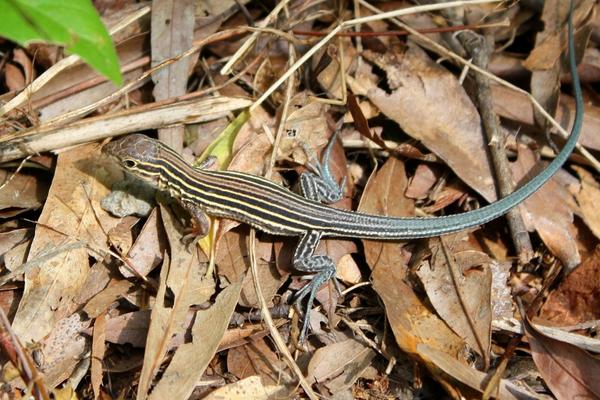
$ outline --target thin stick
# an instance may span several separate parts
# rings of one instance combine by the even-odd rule
[[[462,6],[498,2],[502,0],[475,0],[471,1],[455,1],[441,4],[437,4],[412,7],[369,16],[352,19],[341,23],[309,50],[280,77],[276,82],[272,84],[254,104],[250,108],[250,113],[258,107],[286,80],[313,55],[328,42],[339,32],[344,29],[368,22],[377,21],[394,17],[416,13]]]
[[[260,33],[257,31],[251,35],[237,51],[233,54],[228,62],[224,65],[220,71],[221,75],[225,75],[230,73],[232,67],[249,49],[256,41]],[[269,13],[267,17],[258,24],[258,28],[264,27],[267,25],[278,16],[280,11],[285,7],[290,0],[284,0],[279,2],[277,6]]]
[[[289,351],[284,341],[276,327],[268,310],[268,306],[261,290],[257,268],[255,249],[255,230],[251,228],[249,240],[250,260],[250,267],[253,279],[254,287],[260,304],[261,314],[277,347],[286,362],[290,368],[298,378],[299,383],[304,390],[307,396],[312,400],[318,400],[317,395],[313,392],[310,384],[304,377],[302,372]]]

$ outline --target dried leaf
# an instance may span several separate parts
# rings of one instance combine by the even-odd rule
[[[128,344],[140,348],[145,346],[148,334],[149,325],[150,325],[151,310],[143,310],[124,314],[107,319],[106,326],[105,341],[118,344]]]
[[[158,213],[156,208],[154,208],[145,222],[140,233],[131,247],[128,251],[126,258],[130,266],[124,265],[119,267],[121,274],[126,278],[130,278],[139,274],[139,276],[145,276],[160,264],[166,247],[166,239],[163,227],[158,221]],[[135,270],[135,274],[131,269]]]
[[[375,351],[368,347],[358,340],[353,339],[349,339],[344,341],[327,345],[316,350],[309,363],[308,368],[308,379],[320,384],[324,384],[332,394],[349,389],[361,375],[371,362],[376,355]]]
[[[48,195],[48,185],[42,177],[38,176],[19,173],[15,175],[12,171],[0,170],[0,217],[6,218],[11,217],[30,210],[40,208]]]
[[[110,181],[109,172],[98,163],[98,145],[87,145],[59,154],[55,176],[44,208],[36,226],[35,235],[27,262],[34,260],[49,249],[79,243],[86,243],[93,249],[108,250],[105,232],[117,223],[118,219],[111,217],[99,207],[99,200],[107,194],[108,188],[99,181]],[[25,291],[13,323],[13,328],[23,341],[39,341],[50,333],[56,321],[72,313],[79,305],[72,303],[73,299],[80,291],[89,271],[88,250],[82,246],[63,251],[41,265],[36,265],[27,271],[25,277]]]
[[[600,361],[585,351],[575,346],[547,337],[532,326],[528,319],[523,320],[526,335],[530,344],[533,359],[545,382],[557,399],[569,399],[580,398],[584,399],[600,398],[600,380],[597,379],[600,374]]]
[[[238,280],[240,276],[245,276],[240,297],[240,306],[255,308],[259,306],[251,275],[246,274],[249,264],[247,245],[247,232],[229,231],[219,241],[215,258],[215,262],[218,267],[219,274],[225,276],[229,282],[234,282]],[[282,275],[271,260],[273,243],[260,240],[257,244],[256,248],[258,272],[264,297],[269,304],[278,290],[285,281],[286,275]]]
[[[600,319],[600,247],[596,247],[595,251],[579,266],[575,269],[562,281],[557,289],[551,292],[541,309],[540,318],[549,324],[558,326],[575,325],[587,321]]]
[[[600,203],[600,185],[589,172],[582,168],[574,166],[574,168],[581,179],[581,190],[575,195],[581,211],[583,220],[597,238],[600,238],[600,215],[597,208]]]
[[[273,398],[278,397],[278,391],[282,390],[281,386],[264,386],[260,377],[256,376],[252,376],[227,385],[216,389],[205,397],[204,400],[220,400],[224,399],[237,400],[246,400],[250,399],[255,400],[267,400]]]
[[[260,376],[265,384],[270,385],[282,383],[292,383],[292,378],[286,370],[285,364],[278,355],[267,344],[264,339],[260,339],[252,340],[246,345],[229,350],[227,357],[227,364],[228,370],[240,379],[256,375]]]
[[[410,256],[403,254],[399,244],[364,241],[365,254],[368,264],[372,271],[373,286],[384,302],[385,310],[397,342],[400,348],[407,353],[415,354],[418,343],[427,343],[451,355],[457,355],[464,344],[462,340],[418,298],[411,287],[407,284],[406,273],[406,264]],[[394,216],[409,216],[414,214],[412,201],[404,199],[403,193],[407,183],[403,164],[395,158],[390,158],[377,174],[370,179],[363,195],[359,208],[361,212]]]
[[[241,287],[241,279],[225,289],[218,296],[213,306],[206,310],[198,310],[192,331],[192,342],[181,345],[177,350],[165,372],[150,395],[150,399],[188,398],[216,352],[219,343],[227,327],[239,298]]]
[[[106,314],[102,312],[96,319],[94,325],[92,343],[91,370],[91,379],[94,395],[94,399],[98,398],[100,394],[100,387],[102,383],[105,348],[106,320]]]
[[[451,356],[425,343],[417,345],[417,350],[422,357],[426,359],[446,374],[482,394],[489,380],[489,375],[485,373],[478,371],[462,363]],[[537,398],[535,393],[529,392],[508,380],[502,379],[499,386],[499,393],[493,393],[493,395],[500,399],[516,399],[514,400],[533,398]]]
[[[553,177],[543,186],[523,203],[524,207],[521,207],[524,220],[528,229],[536,229],[547,247],[570,269],[579,264],[581,260],[578,252],[576,240],[576,231],[573,225],[573,205],[572,196],[565,186],[561,184],[557,177]],[[519,156],[516,162],[511,165],[515,179],[520,180],[535,166],[536,160],[534,153],[525,146],[519,146]]]
[[[75,313],[57,322],[56,325],[48,337],[44,339],[43,344],[41,360],[46,384],[51,388],[55,387],[69,377],[74,371],[79,363],[84,357],[85,353],[89,350],[89,341],[80,333],[90,326],[91,320],[86,320],[79,314]]]
[[[106,311],[110,305],[125,295],[130,290],[133,285],[133,283],[127,280],[112,279],[105,288],[98,293],[92,298],[88,302],[83,309],[89,318],[96,318]]]
[[[143,366],[137,393],[139,400],[147,397],[153,379],[162,363],[172,336],[183,333],[186,327],[185,322],[189,307],[193,304],[200,304],[209,299],[214,292],[214,282],[204,278],[204,273],[200,267],[196,251],[189,252],[181,241],[182,236],[182,227],[178,225],[168,209],[163,207],[161,213],[165,230],[169,239],[171,257],[165,257],[161,271],[159,288],[152,313]],[[171,308],[167,304],[167,287],[173,298]]]
[[[377,55],[366,51],[364,55],[386,71],[388,83],[393,93],[389,94],[375,86],[369,88],[367,92],[369,99],[388,117],[399,124],[402,129],[412,137],[422,142],[428,148],[444,160],[457,176],[489,201],[495,201],[496,195],[482,132],[480,119],[475,107],[455,76],[431,60],[421,49],[411,45],[403,54],[391,54]],[[443,112],[439,107],[444,104]]]
[[[487,367],[489,363],[489,353],[491,341],[491,282],[492,278],[489,266],[491,260],[483,253],[472,250],[465,250],[455,253],[448,248],[453,239],[463,235],[459,234],[441,238],[442,242],[436,245],[432,252],[431,264],[429,268],[422,266],[417,272],[426,290],[428,297],[439,316],[483,358]],[[446,251],[442,251],[442,246],[447,247]]]

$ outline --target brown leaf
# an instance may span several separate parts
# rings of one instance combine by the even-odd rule
[[[145,346],[148,333],[148,329],[150,322],[151,310],[143,310],[124,314],[114,317],[108,319],[105,330],[105,340],[112,343],[121,344],[131,344],[132,346],[140,348]]]
[[[600,247],[596,247],[595,251],[580,265],[575,269],[562,281],[557,289],[551,292],[541,309],[540,318],[549,324],[557,326],[575,325],[587,321],[600,319]]]
[[[30,239],[33,234],[33,229],[25,228],[15,229],[4,232],[0,232],[0,262],[2,262],[2,259],[6,253],[17,245],[24,242],[29,239]]]
[[[89,341],[80,333],[90,325],[91,320],[82,318],[81,314],[75,313],[57,322],[54,328],[48,337],[44,339],[43,344],[41,361],[43,361],[42,367],[44,374],[46,384],[50,387],[55,387],[69,377],[73,372],[87,351],[89,351]]]
[[[214,292],[214,281],[210,279],[204,279],[204,268],[201,268],[196,251],[189,252],[186,247],[181,241],[182,233],[182,228],[176,221],[167,207],[162,207],[161,211],[164,227],[168,237],[171,256],[169,258],[165,257],[160,276],[160,283],[151,317],[151,323],[149,328],[143,367],[138,388],[138,398],[142,399],[147,397],[153,379],[162,363],[172,336],[183,333],[186,327],[185,322],[189,307],[193,304],[200,304],[209,299]],[[167,287],[172,295],[172,306],[168,307],[168,302]]]
[[[24,72],[25,76],[25,81],[28,86],[36,76],[36,72],[34,68],[31,60],[28,54],[24,50],[20,48],[16,48],[13,52],[13,62],[18,63],[21,67]]]
[[[217,245],[217,250],[215,256],[215,262],[218,267],[219,274],[225,276],[230,283],[238,280],[240,276],[245,276],[243,283],[240,299],[240,305],[254,308],[259,306],[251,275],[245,273],[249,267],[249,262],[247,244],[247,230],[240,232],[238,230],[228,232],[221,238]],[[273,245],[271,241],[256,240],[257,266],[263,294],[269,304],[278,290],[285,281],[286,275],[281,275],[273,262],[271,262]]]
[[[5,80],[7,88],[11,91],[18,91],[22,89],[26,86],[25,76],[19,67],[10,63],[6,63],[4,68],[5,70]]]
[[[0,170],[0,205],[0,217],[6,218],[14,216],[29,210],[40,208],[45,200],[48,194],[49,187],[46,181],[40,176],[30,175],[19,173],[15,175],[10,171]]]
[[[327,143],[327,139],[330,135],[330,131],[327,120],[326,114],[327,106],[318,102],[310,102],[307,97],[306,93],[301,93],[294,96],[290,103],[290,112],[286,121],[284,131],[284,135],[281,139],[278,149],[278,157],[290,157],[300,165],[306,165],[307,158],[304,149],[298,144],[303,143],[314,149],[323,148]]]
[[[130,263],[119,267],[121,274],[126,278],[130,278],[138,275],[145,276],[158,266],[163,259],[162,257],[167,246],[165,233],[162,224],[158,222],[158,213],[155,207],[144,224],[140,233],[127,253],[126,260]]]
[[[108,284],[109,285],[89,300],[83,309],[89,318],[99,318],[109,307],[109,306],[122,297],[128,292],[133,285],[133,283],[127,280],[112,279]]]
[[[358,207],[358,211],[372,214],[399,217],[414,216],[414,203],[410,200],[406,199],[404,195],[404,191],[407,185],[407,179],[404,164],[396,158],[390,158],[377,173],[372,175],[368,182]],[[364,244],[366,260],[372,269],[381,256],[385,253],[391,258],[400,257],[399,252],[393,256],[389,252],[399,247],[394,243],[389,243],[369,241],[365,241]]]
[[[492,96],[494,107],[494,111],[500,116],[523,124],[534,125],[533,107],[527,96],[512,89],[497,85],[492,85]],[[596,135],[600,127],[600,109],[587,103],[583,119],[583,124],[579,143],[585,147],[596,150],[600,150],[600,135]],[[560,97],[559,106],[554,117],[557,121],[568,121],[568,124],[572,123],[575,105],[573,98],[568,96],[563,93]]]
[[[417,350],[422,357],[428,360],[439,369],[436,373],[438,375],[440,370],[449,376],[482,394],[489,381],[489,375],[485,373],[478,371],[462,363],[451,356],[426,343],[417,345]],[[499,393],[491,393],[499,399],[520,399],[537,398],[535,393],[528,391],[506,379],[501,379],[499,387]],[[445,380],[445,377],[440,377]]]
[[[37,264],[27,271],[25,277],[25,291],[13,323],[13,328],[23,341],[40,340],[49,334],[56,321],[72,313],[79,306],[73,303],[73,299],[80,291],[89,271],[89,251],[81,243],[87,244],[94,250],[108,251],[107,240],[105,232],[118,223],[118,219],[109,215],[100,208],[99,202],[108,192],[108,187],[100,182],[99,178],[109,182],[111,177],[98,161],[98,146],[94,144],[79,147],[75,149],[61,153],[58,158],[56,171],[46,203],[36,226],[35,235],[28,258],[28,263],[52,249],[68,248],[71,244],[72,249],[59,252],[41,265]]]
[[[600,238],[600,215],[597,208],[600,203],[600,185],[588,171],[579,167],[575,166],[573,167],[581,179],[581,190],[575,195],[584,221],[597,238]]]
[[[311,358],[308,367],[308,379],[317,383],[325,385],[332,394],[338,393],[349,389],[369,365],[376,355],[375,351],[368,347],[360,341],[353,339],[330,344],[324,347],[317,349]]]
[[[91,372],[91,381],[95,399],[99,398],[100,391],[100,387],[102,383],[105,348],[106,320],[106,314],[102,313],[96,319],[94,325],[92,341]]]
[[[410,45],[403,54],[393,54],[377,55],[366,51],[365,56],[387,72],[388,83],[393,93],[389,94],[375,86],[366,91],[369,99],[388,117],[399,124],[402,129],[412,137],[423,142],[425,146],[445,161],[457,176],[489,201],[496,200],[496,195],[482,132],[480,119],[475,107],[455,76],[433,61],[421,49]],[[439,108],[444,104],[443,113]]]
[[[415,354],[418,343],[428,343],[453,356],[457,354],[464,345],[463,341],[417,297],[411,286],[407,284],[406,265],[410,256],[403,253],[400,244],[364,241],[365,254],[367,262],[372,271],[373,286],[384,302],[385,310],[397,342],[400,348],[407,353]],[[407,183],[403,162],[391,157],[378,172],[368,182],[359,207],[361,212],[394,216],[413,216],[414,208],[412,201],[405,199],[403,195]]]
[[[192,331],[192,342],[181,345],[176,351],[171,362],[150,395],[149,399],[165,399],[169,398],[184,399],[189,397],[215,354],[221,339],[228,325],[235,307],[238,302],[241,288],[241,280],[239,280],[225,289],[217,296],[215,303],[208,310],[201,310],[197,312]]]
[[[598,377],[600,373],[600,361],[585,351],[575,346],[548,337],[533,327],[527,318],[523,322],[524,329],[530,344],[533,359],[544,380],[557,399],[573,399],[577,398],[586,399],[600,398],[600,381]]]
[[[220,400],[224,399],[237,400],[246,400],[250,399],[255,400],[266,400],[279,397],[284,397],[283,393],[277,393],[281,388],[278,386],[267,386],[263,385],[261,378],[257,376],[251,376],[249,377],[216,389],[205,397],[204,400]]]
[[[238,378],[243,379],[255,375],[259,375],[265,384],[269,385],[281,383],[289,383],[293,380],[286,370],[285,364],[280,358],[267,344],[264,339],[251,340],[249,344],[232,349],[228,352],[227,359],[227,370]]]
[[[487,368],[489,364],[489,354],[491,339],[491,282],[492,278],[489,266],[491,260],[483,253],[472,250],[451,251],[449,247],[454,247],[453,241],[459,238],[465,234],[457,234],[441,238],[441,243],[436,240],[429,243],[437,242],[432,251],[431,266],[421,266],[417,273],[425,288],[429,299],[440,317],[482,357]],[[443,245],[448,249],[443,251]]]
[[[429,195],[430,191],[436,183],[441,175],[437,168],[436,168],[430,164],[422,163],[417,166],[414,174],[411,178],[405,194],[407,198],[416,199],[426,199]]]
[[[556,175],[524,202],[521,208],[524,220],[529,230],[536,229],[546,245],[569,269],[579,264],[580,258],[575,240],[576,232],[573,222],[572,196],[564,185],[563,186]],[[511,164],[512,170],[516,179],[520,180],[526,175],[526,171],[531,171],[537,161],[533,152],[525,146],[519,146],[519,156],[516,162]]]
[[[350,38],[343,38],[335,43],[325,47],[320,58],[317,54],[312,60],[325,61],[327,64],[321,71],[317,65],[315,72],[317,75],[316,79],[320,85],[331,99],[342,99],[344,95],[343,91],[342,81],[343,77],[341,71],[342,66],[344,69],[344,74],[348,72],[356,55],[356,51]],[[343,45],[343,63],[340,64],[342,53],[340,49]]]

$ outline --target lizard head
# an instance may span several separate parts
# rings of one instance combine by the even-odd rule
[[[109,143],[103,146],[102,153],[111,157],[126,171],[143,180],[149,182],[153,187],[158,187],[160,178],[160,158],[163,145],[159,142],[144,135],[140,134],[133,134]]]

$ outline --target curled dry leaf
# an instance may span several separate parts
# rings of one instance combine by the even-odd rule
[[[364,55],[387,73],[387,81],[392,93],[387,93],[376,86],[369,87],[366,93],[369,99],[389,118],[398,123],[403,130],[412,137],[420,141],[429,149],[445,161],[455,174],[489,201],[494,201],[496,196],[485,144],[481,130],[481,123],[477,110],[455,76],[429,58],[425,52],[412,44],[401,54],[376,54],[366,51]]]
[[[576,232],[573,222],[573,213],[574,203],[571,195],[565,186],[561,184],[557,177],[554,177],[523,203],[522,207],[524,220],[529,230],[537,230],[546,245],[563,263],[567,268],[572,269],[581,262],[575,238]],[[519,146],[519,156],[516,162],[512,164],[513,173],[516,179],[521,179],[528,174],[524,171],[535,171],[536,158],[533,152],[524,146]]]
[[[444,322],[431,312],[429,308],[416,294],[407,282],[407,257],[402,251],[398,243],[388,243],[364,241],[365,254],[367,262],[372,271],[373,287],[382,299],[385,306],[386,314],[399,347],[407,353],[416,354],[416,348],[419,343],[428,343],[454,357],[458,355],[464,344],[463,340],[448,328]],[[404,198],[403,193],[407,185],[407,181],[403,163],[395,158],[390,158],[384,165],[368,182],[359,207],[359,211],[375,214],[397,216],[413,216],[414,203]]]
[[[429,267],[423,266],[417,270],[417,274],[422,281],[428,297],[440,317],[448,324],[450,328],[466,341],[466,343],[482,357],[486,366],[489,364],[489,353],[491,341],[491,285],[492,277],[489,265],[491,261],[486,254],[473,250],[465,249],[458,251],[454,250],[454,241],[465,235],[460,233],[456,235],[450,235],[437,240],[431,240],[430,243],[435,243]],[[446,246],[446,251],[442,250],[442,246]]]
[[[98,258],[98,251],[108,251],[108,246],[105,232],[118,223],[118,219],[111,217],[99,207],[99,200],[108,193],[108,187],[100,182],[108,182],[112,179],[109,170],[103,168],[98,156],[98,146],[94,144],[81,147],[59,154],[55,174],[49,194],[36,228],[35,235],[27,261],[34,260],[49,248],[56,248],[60,245],[83,243],[88,246],[89,250],[82,246],[61,252],[42,264],[33,267],[25,274],[25,291],[13,323],[13,328],[24,342],[41,340],[50,333],[56,321],[72,313],[79,305],[73,303],[73,299],[80,291],[89,271],[89,254]]]
[[[600,247],[596,247],[595,251],[579,266],[574,270],[562,281],[557,289],[551,292],[541,309],[540,317],[545,323],[558,326],[575,325],[581,323],[600,319]]]
[[[347,339],[347,340],[327,345],[316,350],[311,359],[308,366],[308,379],[324,386],[333,394],[349,389],[369,365],[376,354],[375,351],[356,339]]]
[[[580,398],[585,399],[600,398],[600,381],[598,377],[600,373],[600,361],[585,351],[575,346],[548,337],[533,327],[526,317],[523,322],[526,335],[530,345],[533,359],[545,382],[556,397],[561,400]]]

